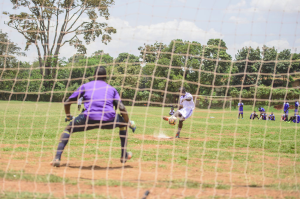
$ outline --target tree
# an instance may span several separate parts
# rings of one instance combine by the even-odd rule
[[[148,44],[144,44],[144,46],[141,46],[137,49],[140,50],[140,58],[143,59],[144,62],[149,63],[155,63],[156,60],[158,60],[158,56],[159,52],[163,50],[163,49],[167,47],[166,45],[160,42],[155,42],[155,43],[150,45]]]
[[[172,92],[178,92],[178,88],[183,85],[189,92],[193,93],[197,93],[198,84],[199,80],[199,69],[201,61],[202,51],[202,47],[200,43],[196,42],[182,41],[181,39],[177,39],[171,41],[168,46],[162,43],[156,43],[152,45],[145,45],[145,48],[140,47],[139,50],[141,50],[141,56],[146,60],[146,64],[142,70],[143,77],[140,84],[142,88],[149,88],[151,87],[156,90],[161,90],[162,92],[151,93],[154,94],[156,99],[160,99],[164,95],[164,91],[167,85],[167,91]],[[175,103],[178,96],[171,94],[167,94],[167,98],[168,102]],[[154,75],[154,78],[150,77]],[[151,97],[152,100],[152,94]]]
[[[78,52],[84,54],[87,50],[83,42],[84,40],[87,45],[94,40],[102,35],[102,42],[106,44],[111,41],[111,34],[116,33],[116,29],[109,27],[107,23],[101,23],[96,21],[99,16],[109,20],[109,12],[108,7],[114,4],[114,0],[33,0],[10,0],[13,5],[13,9],[27,9],[27,12],[21,12],[18,14],[11,14],[7,11],[2,13],[8,15],[10,19],[7,23],[8,26],[13,28],[19,32],[27,40],[27,44],[24,50],[28,50],[30,45],[35,45],[38,55],[40,71],[43,75],[55,77],[55,70],[51,70],[51,68],[56,66],[58,61],[58,57],[61,47],[68,43],[76,48]],[[50,35],[51,31],[51,19],[55,18],[55,31],[54,35]],[[85,14],[88,16],[89,20],[78,24],[78,19]],[[61,25],[59,24],[60,16],[63,15],[63,21]],[[66,38],[69,34],[74,37]],[[43,67],[45,67],[45,72],[43,71]]]
[[[211,85],[216,86],[227,84],[228,78],[228,76],[230,69],[232,57],[226,52],[227,48],[226,43],[221,39],[210,39],[207,43],[207,45],[204,50],[204,57],[203,64],[201,67],[202,72],[201,73],[201,84],[205,84],[211,86]],[[210,93],[212,88],[208,87],[205,89],[203,89],[204,94],[209,95],[213,95],[213,93]],[[218,73],[220,74],[215,74]]]
[[[116,63],[126,62],[131,63],[139,62],[139,57],[132,54],[126,53],[120,53],[116,59]]]
[[[259,70],[261,64],[260,59],[261,61],[261,53],[259,48],[253,49],[255,48],[247,47],[243,47],[242,49],[238,50],[237,54],[235,56],[236,62],[234,66],[235,70],[232,71],[233,75],[235,73],[242,73],[239,75],[234,75],[232,78],[231,84],[236,85],[255,85],[257,81],[258,75],[256,74],[248,74],[251,73],[257,73]],[[258,84],[259,86],[261,82],[259,79]]]
[[[11,69],[20,67],[21,68],[27,67],[29,63],[23,63],[18,61],[15,56],[26,56],[25,52],[20,52],[21,48],[19,47],[8,38],[8,33],[3,33],[0,29],[0,69],[1,67],[0,74],[0,90],[11,91],[15,91],[19,89],[20,89],[20,82],[15,82],[10,80],[17,78],[18,79],[23,76],[24,72],[22,69],[21,71],[15,70],[11,70]],[[7,99],[7,97],[11,95],[8,93],[1,93],[0,98],[1,99]],[[12,86],[15,85],[14,87]]]
[[[13,65],[17,64],[17,60],[16,60],[15,56],[25,56],[27,55],[23,52],[20,52],[21,50],[22,49],[12,42],[11,41],[8,37],[7,33],[3,33],[0,29],[0,68],[8,68],[13,67]]]
[[[270,48],[266,46],[263,46],[263,52],[262,52],[264,64],[263,62],[260,73],[269,73],[267,74],[261,75],[261,77],[258,77],[263,81],[261,81],[263,85],[270,86],[272,83],[272,78],[276,78],[274,77],[273,76],[274,72],[276,63],[277,58],[278,59],[277,55],[278,55],[277,49],[275,49],[275,47]]]

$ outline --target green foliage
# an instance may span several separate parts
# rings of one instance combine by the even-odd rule
[[[46,76],[51,76],[53,79],[56,75],[56,71],[51,69],[57,65],[59,52],[62,46],[67,43],[77,49],[80,54],[85,54],[87,49],[86,45],[97,38],[101,36],[103,44],[108,44],[111,40],[111,34],[117,33],[115,28],[109,27],[107,23],[101,23],[96,20],[100,17],[104,17],[107,21],[109,18],[109,7],[114,4],[114,0],[92,0],[80,1],[62,0],[64,1],[56,0],[10,0],[14,9],[22,8],[22,12],[15,14],[4,11],[3,14],[8,15],[9,21],[5,23],[10,27],[18,31],[26,40],[26,45],[25,50],[28,50],[29,46],[33,45],[36,47],[39,58],[39,68],[46,67],[45,70],[41,70],[41,73]],[[55,20],[55,33],[53,41],[50,40],[50,33],[52,33],[54,29],[51,29],[50,22],[54,22]],[[89,20],[79,23],[78,19],[84,14],[88,16]],[[63,24],[59,24],[59,18],[61,14],[64,19]],[[73,35],[68,40],[64,39],[67,34]]]
[[[192,117],[185,121],[181,134],[182,138],[177,140],[169,139],[150,139],[161,130],[166,136],[175,137],[176,128],[161,120],[161,116],[168,114],[169,109],[153,107],[126,107],[130,114],[130,118],[136,122],[138,128],[135,134],[129,133],[128,150],[132,151],[134,156],[124,167],[119,163],[120,153],[120,144],[118,130],[94,130],[72,134],[72,140],[68,144],[68,153],[63,153],[62,162],[71,161],[68,167],[63,167],[59,169],[77,170],[81,168],[77,161],[85,161],[84,167],[95,163],[95,170],[91,169],[89,171],[105,173],[108,168],[110,173],[130,172],[138,170],[137,162],[143,162],[143,171],[149,173],[159,173],[157,180],[145,180],[137,181],[132,178],[124,177],[122,183],[112,175],[107,179],[99,178],[94,182],[95,190],[98,186],[119,187],[121,183],[123,187],[141,188],[157,186],[162,188],[206,190],[227,189],[232,188],[232,181],[235,181],[235,186],[248,184],[253,187],[261,187],[263,182],[265,190],[271,189],[292,191],[300,188],[296,182],[290,182],[291,178],[299,177],[300,168],[296,166],[300,160],[298,155],[300,151],[300,139],[297,135],[297,124],[275,121],[249,120],[248,118],[254,107],[246,105],[244,109],[244,120],[236,120],[237,112],[226,109],[204,111],[199,109],[194,112]],[[57,146],[59,133],[65,128],[64,117],[61,113],[63,109],[62,104],[58,103],[0,101],[0,128],[4,130],[0,132],[2,146],[0,150],[2,161],[18,158],[26,159],[24,154],[28,152],[36,157],[29,158],[33,165],[41,158],[47,161],[53,159],[53,147]],[[19,171],[8,170],[8,172],[0,171],[0,179],[5,176],[5,181],[10,180],[15,182],[24,181],[42,183],[66,183],[70,187],[75,183],[74,179],[63,178],[63,172],[59,172],[55,175],[37,175]],[[245,168],[248,176],[263,176],[269,179],[268,182],[255,180],[243,181],[238,177],[245,175]],[[232,180],[228,178],[205,177],[205,173],[209,175],[217,173],[221,176],[226,176],[229,172],[233,176]],[[88,177],[80,179],[79,185],[91,186],[91,181]],[[283,113],[268,106],[267,111],[273,111],[277,119]],[[170,167],[174,173],[186,172],[187,178],[182,175],[171,175]],[[72,106],[71,113],[75,115],[79,114],[76,106]],[[10,198],[27,198],[19,192],[16,196]],[[28,198],[39,198],[37,194],[28,194]],[[280,164],[280,172],[278,173],[278,164]],[[88,197],[80,193],[80,197]],[[132,176],[139,175],[133,172]],[[216,117],[211,120],[210,116]],[[108,162],[113,160],[113,164]],[[203,179],[199,178],[203,174]]]
[[[240,50],[238,50],[238,52],[235,57],[237,62],[236,62],[234,66],[234,70],[232,70],[232,74],[238,73],[242,73],[243,74],[235,75],[233,76],[231,84],[236,85],[252,85],[257,83],[260,84],[261,80],[258,81],[257,78],[258,78],[256,74],[252,75],[247,74],[250,73],[256,73],[258,72],[260,67],[261,53],[259,48],[254,49],[250,47],[249,48],[245,47],[244,47]]]
[[[204,54],[204,58],[203,65],[200,70],[204,70],[201,74],[201,81],[200,83],[208,85],[212,85],[217,86],[226,85],[228,80],[228,77],[230,69],[231,61],[232,57],[226,52],[227,48],[226,43],[221,39],[210,39],[207,43],[207,47],[205,47]],[[210,95],[212,95],[211,91],[212,91],[210,87],[208,87],[204,90]],[[220,92],[224,94],[224,89],[223,92]]]
[[[43,75],[46,70],[40,67],[41,61],[37,60],[31,64],[17,60],[13,55],[20,55],[20,48],[9,41],[6,33],[0,33],[0,39],[4,42],[0,44],[0,52],[5,54],[4,49],[8,48],[7,52],[13,57],[0,61],[0,66],[7,68],[1,72],[1,80],[0,89],[5,92],[0,98],[6,100],[10,99],[34,101],[62,101],[81,85],[94,79],[94,71],[97,66],[102,65],[107,69],[107,82],[118,90],[125,104],[131,104],[133,98],[136,104],[151,102],[162,102],[174,104],[178,102],[178,88],[184,86],[189,93],[201,95],[222,96],[226,94],[234,98],[233,106],[236,106],[240,97],[251,99],[267,99],[263,101],[257,101],[256,104],[269,104],[268,99],[299,99],[299,90],[289,88],[285,90],[271,88],[278,86],[285,87],[290,86],[295,77],[292,73],[299,70],[299,54],[292,54],[290,50],[286,49],[280,52],[275,49],[264,46],[262,50],[258,48],[244,47],[236,53],[234,65],[232,62],[232,58],[227,52],[226,42],[221,39],[210,39],[205,46],[196,41],[190,42],[179,39],[173,40],[167,45],[162,43],[148,44],[138,48],[141,52],[140,57],[125,52],[120,54],[115,59],[101,50],[97,50],[90,57],[83,54],[76,54],[67,59],[52,57],[48,60],[51,65],[50,74]],[[247,100],[246,104],[254,103],[254,100]],[[47,60],[42,60],[42,64],[47,64]],[[17,92],[23,94],[13,95]],[[139,62],[143,59],[143,65]],[[151,93],[149,88],[153,89]]]
[[[139,57],[132,54],[126,53],[120,53],[118,57],[116,59],[116,63],[123,63],[121,62],[134,63],[139,62]]]

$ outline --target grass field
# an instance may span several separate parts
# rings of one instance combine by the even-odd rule
[[[244,119],[237,119],[237,110],[211,109],[213,110],[196,109],[192,117],[185,122],[180,139],[174,139],[177,128],[160,119],[169,112],[169,108],[148,107],[127,107],[131,120],[135,121],[137,125],[136,133],[129,132],[128,150],[133,152],[134,157],[123,166],[120,162],[120,143],[117,130],[95,130],[73,134],[69,143],[62,157],[62,167],[53,169],[49,164],[55,153],[59,136],[65,126],[63,105],[59,103],[0,101],[0,198],[141,198],[146,190],[150,191],[149,198],[300,198],[300,147],[299,124],[280,122],[281,111],[270,108],[268,112],[274,111],[277,121],[261,121],[248,119],[253,107],[245,106]],[[72,115],[79,114],[74,104],[72,108]],[[159,138],[158,135],[164,135],[172,138]]]

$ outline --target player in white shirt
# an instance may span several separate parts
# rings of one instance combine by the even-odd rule
[[[83,101],[83,97],[82,97],[80,98],[79,98],[77,102],[78,106],[78,111],[80,111],[82,102]]]
[[[169,114],[170,115],[172,116],[172,114],[173,116],[175,112],[173,106],[172,106],[170,111]]]
[[[174,114],[175,117],[179,120],[178,127],[178,131],[176,135],[176,138],[180,138],[180,132],[183,126],[183,122],[191,116],[195,107],[195,104],[194,104],[192,95],[186,91],[184,87],[180,88],[179,87],[180,97],[179,104],[179,108]],[[163,119],[167,121],[169,120],[169,117],[165,117],[164,115]]]

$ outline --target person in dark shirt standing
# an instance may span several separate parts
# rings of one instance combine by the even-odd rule
[[[298,115],[300,113],[298,112],[299,106],[299,102],[297,101],[295,101],[295,114]]]
[[[121,144],[121,163],[124,163],[132,157],[132,153],[126,151],[127,145],[127,126],[129,126],[134,132],[136,128],[134,122],[129,120],[127,111],[120,98],[118,91],[113,87],[106,83],[106,71],[103,66],[99,66],[95,71],[95,80],[82,85],[65,101],[64,106],[66,117],[66,121],[72,121],[66,127],[61,135],[57,150],[55,157],[51,163],[52,166],[59,167],[63,151],[68,142],[71,135],[76,132],[80,132],[95,129],[113,129],[117,127],[120,129],[119,133]],[[71,104],[75,102],[83,96],[84,101],[84,111],[73,119],[70,113]],[[122,115],[116,114],[117,107]]]

